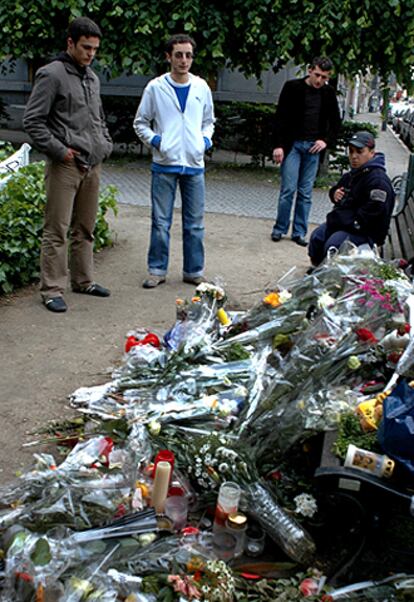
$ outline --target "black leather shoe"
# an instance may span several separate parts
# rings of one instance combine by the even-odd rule
[[[73,292],[78,293],[85,294],[98,297],[110,297],[110,291],[102,286],[96,283],[92,283],[86,287],[72,287]]]
[[[193,277],[183,276],[183,282],[197,286],[204,282],[207,282],[205,278],[203,276],[199,276]]]
[[[44,298],[43,303],[48,310],[53,312],[58,313],[66,312],[68,308],[62,296],[58,296],[49,299],[45,299]]]
[[[308,243],[303,237],[297,236],[299,237],[292,237],[292,241],[296,243],[296,244],[300,246],[305,247],[309,244]]]
[[[275,242],[279,242],[282,238],[282,234],[278,233],[272,233],[271,236],[271,240]]]

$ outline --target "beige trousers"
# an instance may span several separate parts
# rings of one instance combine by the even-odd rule
[[[81,173],[74,161],[64,162],[56,162],[48,161],[46,166],[45,181],[47,199],[41,248],[41,265],[40,288],[42,297],[46,300],[63,294],[67,286],[68,274],[68,237],[70,241],[69,265],[72,287],[83,287],[93,283],[93,234],[98,208],[100,165],[93,167],[90,171]]]

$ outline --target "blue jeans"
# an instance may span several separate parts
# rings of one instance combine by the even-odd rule
[[[309,153],[310,148],[314,145],[314,141],[295,141],[290,151],[282,163],[281,170],[281,185],[276,222],[273,228],[273,234],[287,234],[290,224],[292,203],[296,191],[296,198],[292,230],[292,238],[305,237],[307,232],[308,220],[312,198],[312,190],[319,164],[319,153]]]
[[[202,276],[204,267],[204,214],[205,196],[204,173],[193,175],[184,175],[177,173],[159,173],[153,172],[151,188],[152,212],[152,219],[150,245],[148,256],[148,272],[158,276],[165,276],[168,270],[170,235],[170,231],[173,219],[173,211],[177,185],[179,183],[182,201],[183,255],[183,276],[190,277]]]
[[[348,240],[357,246],[368,244],[372,247],[374,243],[372,239],[364,235],[354,234],[344,231],[337,231],[333,233],[328,233],[326,223],[319,226],[312,232],[308,247],[308,254],[310,257],[312,264],[316,266],[320,264],[327,255],[329,248],[333,247],[339,249],[344,241]]]

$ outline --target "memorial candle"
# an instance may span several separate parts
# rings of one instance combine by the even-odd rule
[[[153,506],[158,514],[162,513],[164,510],[164,505],[167,495],[170,481],[171,471],[171,464],[165,461],[161,461],[157,463],[151,499],[151,506]]]

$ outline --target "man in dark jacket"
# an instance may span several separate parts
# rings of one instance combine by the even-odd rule
[[[273,137],[273,159],[277,164],[281,164],[281,187],[276,220],[271,237],[274,242],[279,242],[289,229],[293,199],[296,192],[296,199],[291,237],[294,242],[301,246],[307,246],[306,237],[312,198],[312,189],[319,165],[320,153],[335,143],[340,124],[339,110],[334,89],[327,84],[333,65],[328,58],[318,57],[312,60],[307,77],[286,82],[280,95],[275,118]]]
[[[357,246],[367,244],[371,246],[383,244],[387,234],[394,206],[395,196],[391,182],[385,171],[385,162],[383,153],[375,153],[375,140],[370,132],[360,131],[353,135],[349,142],[349,154],[351,171],[344,174],[336,185],[330,189],[329,194],[331,201],[335,204],[334,208],[327,216],[326,222],[315,229],[311,236],[308,251],[312,263],[315,267],[322,262],[330,248],[338,249],[345,240],[349,240]]]
[[[109,290],[93,282],[93,234],[98,206],[100,169],[102,161],[109,156],[112,150],[112,142],[105,124],[100,97],[99,79],[90,67],[100,43],[101,31],[95,23],[86,17],[79,17],[71,23],[68,30],[67,49],[52,62],[38,70],[33,90],[25,110],[24,127],[31,137],[35,148],[47,156],[45,180],[47,199],[41,251],[41,274],[40,289],[43,302],[49,311],[62,312],[68,310],[63,296],[67,283],[68,271],[68,261],[67,236],[70,231],[71,244],[70,261],[71,283],[74,292],[101,297],[109,297]]]

